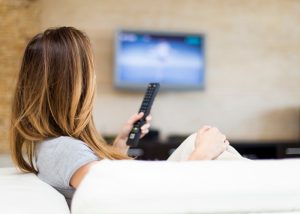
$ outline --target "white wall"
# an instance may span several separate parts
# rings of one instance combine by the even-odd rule
[[[159,94],[153,109],[153,126],[159,128],[165,136],[173,133],[184,134],[192,132],[204,124],[216,125],[231,139],[265,140],[270,139],[299,139],[300,107],[300,1],[294,0],[226,0],[222,1],[212,0],[164,0],[158,1],[136,0],[64,0],[42,0],[42,29],[54,26],[69,25],[82,29],[90,36],[94,48],[98,82],[98,95],[94,112],[97,128],[104,134],[115,134],[129,116],[138,110],[143,94],[118,92],[112,87],[113,67],[113,33],[118,28],[137,28],[153,30],[165,30],[195,32],[205,33],[207,37],[206,50],[207,61],[206,82],[206,90],[190,92],[168,92]]]

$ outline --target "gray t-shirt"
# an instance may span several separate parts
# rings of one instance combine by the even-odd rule
[[[80,140],[65,136],[56,138],[52,138],[39,143],[37,145],[35,153],[36,157],[36,164],[38,171],[38,177],[45,182],[52,186],[65,196],[67,202],[70,206],[71,202],[75,189],[70,186],[70,180],[73,174],[82,166],[93,161],[100,160],[89,147],[85,143]]]

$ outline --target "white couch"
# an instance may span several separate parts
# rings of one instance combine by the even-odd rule
[[[158,213],[170,214],[205,213],[224,213],[228,214],[247,213],[290,214],[300,213],[300,160],[251,161],[208,161],[186,162],[165,162],[159,161],[155,162],[135,161],[112,161],[104,160],[95,165],[83,181],[74,196],[72,207],[72,213],[76,214],[103,213],[111,214]],[[20,173],[13,168],[0,168],[0,213],[60,214],[70,213],[68,207],[62,195],[48,185],[39,180],[35,175]]]
[[[90,172],[82,182],[74,196],[72,206],[72,214],[87,214],[98,213],[115,214],[119,213],[126,214],[156,213],[163,214],[213,213],[219,214],[240,213],[300,213],[300,160],[247,161],[210,161],[176,162],[114,161],[100,161]]]
[[[47,184],[41,181],[36,175],[29,173],[21,173],[14,168],[0,168],[0,213],[3,214],[64,214],[70,214],[69,209],[64,197],[53,188]]]

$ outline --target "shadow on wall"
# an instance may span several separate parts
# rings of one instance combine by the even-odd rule
[[[264,140],[300,140],[300,107],[291,107],[289,108],[282,108],[274,109],[270,111],[267,111],[252,119],[257,123],[255,129],[260,129],[260,132],[263,132]],[[260,121],[259,125],[256,121]]]

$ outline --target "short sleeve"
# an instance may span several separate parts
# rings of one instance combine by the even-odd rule
[[[88,163],[99,160],[99,159],[91,149],[83,142],[79,140],[69,137],[60,137],[53,140],[45,141],[41,143],[38,147],[36,154],[37,160],[36,162],[39,173],[39,177],[51,185],[58,188],[65,189],[70,188],[70,180],[72,176],[79,168]]]

